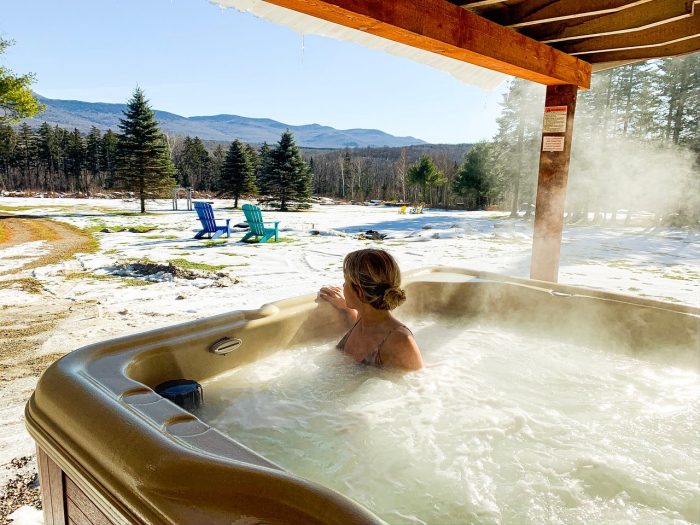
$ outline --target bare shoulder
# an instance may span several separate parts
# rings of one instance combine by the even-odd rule
[[[419,348],[411,332],[405,327],[402,326],[394,330],[381,349],[381,357],[384,364],[394,366],[409,371],[417,370],[423,368],[423,363]]]

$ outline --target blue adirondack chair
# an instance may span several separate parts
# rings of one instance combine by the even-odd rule
[[[256,206],[248,204],[244,204],[242,208],[249,226],[250,230],[241,240],[242,243],[252,237],[261,238],[258,242],[263,243],[267,242],[274,234],[275,242],[278,242],[278,225],[280,221],[263,221],[262,214],[260,208]],[[275,227],[265,227],[266,224],[273,224]]]
[[[209,234],[210,238],[215,239],[226,233],[228,238],[230,236],[230,231],[229,227],[230,219],[225,219],[226,224],[225,226],[221,225],[217,226],[212,207],[209,203],[198,201],[194,201],[194,207],[203,228],[195,237],[195,239],[201,239],[205,234]]]

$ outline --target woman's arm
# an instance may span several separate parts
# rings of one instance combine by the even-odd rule
[[[358,314],[356,310],[348,308],[344,297],[342,288],[335,286],[329,286],[320,288],[320,297],[329,302],[338,309],[346,313],[351,324],[357,322]]]

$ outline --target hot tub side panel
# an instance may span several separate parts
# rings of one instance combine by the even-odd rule
[[[424,281],[418,280],[406,284],[407,302],[400,308],[400,316],[410,319],[418,319],[437,314],[464,321],[465,327],[476,322],[484,322],[525,333],[572,343],[634,354],[696,371],[700,370],[700,317],[664,303],[644,301],[640,305],[634,298],[610,294],[586,295],[587,290],[567,287],[565,291],[537,286],[538,282],[531,281],[527,284],[476,279],[459,282]]]
[[[149,387],[174,374],[209,377],[238,364],[250,361],[289,345],[335,331],[342,331],[345,321],[328,303],[318,304],[310,297],[278,303],[275,308],[266,308],[267,315],[225,316],[123,338],[88,347],[62,358],[46,371],[26,408],[27,427],[39,446],[59,468],[51,470],[59,488],[77,486],[111,523],[230,523],[236,520],[251,520],[274,524],[301,523],[317,524],[384,523],[363,507],[335,492],[285,472],[271,462],[200,422],[192,415],[157,395]],[[210,344],[233,329],[249,343],[245,351],[227,356],[213,355],[208,350]],[[52,506],[51,516],[60,514],[59,506]],[[59,517],[54,522],[67,523]]]

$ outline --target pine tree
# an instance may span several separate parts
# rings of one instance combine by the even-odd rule
[[[30,126],[23,122],[19,128],[17,135],[16,149],[17,155],[17,164],[20,169],[22,176],[23,187],[28,189],[32,187],[31,175],[32,169],[36,164],[38,151],[35,136]]]
[[[447,180],[441,171],[437,169],[431,157],[427,154],[423,154],[418,162],[414,164],[409,168],[407,173],[409,181],[413,184],[420,186],[422,190],[422,199],[425,201],[430,200],[428,196],[428,189],[442,184]]]
[[[10,124],[4,124],[0,122],[0,189],[7,189],[10,178],[11,170],[14,166],[14,162],[16,157],[16,135]]]
[[[210,165],[211,172],[216,174],[219,176],[214,181],[211,188],[214,191],[221,191],[220,182],[220,173],[226,157],[226,152],[220,144],[217,145],[211,155],[211,167]]]
[[[482,208],[487,203],[487,199],[491,196],[493,190],[496,190],[493,178],[493,148],[492,144],[485,142],[481,142],[470,149],[470,150],[464,157],[464,162],[460,167],[453,184],[453,189],[456,194],[469,198],[474,204],[476,209]]]
[[[39,128],[37,132],[38,161],[44,172],[44,181],[43,188],[53,192],[54,189],[54,175],[58,173],[58,146],[53,128],[48,123],[44,122]]]
[[[101,142],[100,165],[101,172],[106,173],[105,185],[109,188],[113,187],[115,182],[118,152],[118,138],[109,128],[102,138]]]
[[[68,172],[75,181],[75,186],[78,191],[87,191],[82,179],[82,173],[85,162],[85,149],[83,140],[78,129],[76,127],[73,132],[68,135],[67,162],[69,167]]]
[[[256,185],[260,195],[265,196],[269,194],[269,183],[268,185],[269,174],[271,170],[272,156],[272,151],[267,142],[263,142],[258,155],[258,160],[256,174]]]
[[[247,156],[249,162],[254,175],[257,179],[257,175],[260,165],[260,156],[256,150],[249,144],[245,144],[245,152]]]
[[[240,141],[237,139],[230,145],[223,164],[220,175],[220,185],[223,190],[230,193],[234,196],[234,207],[238,208],[238,200],[241,195],[247,195],[255,192],[255,174],[245,149]]]
[[[101,132],[93,125],[86,138],[85,157],[85,166],[95,183],[99,180],[101,171],[100,167],[101,147]]]
[[[142,90],[137,87],[132,98],[128,101],[124,119],[120,119],[119,127],[122,133],[118,137],[118,158],[117,179],[122,183],[125,190],[136,192],[141,204],[141,212],[146,213],[145,201],[149,194],[160,195],[171,189],[175,183],[173,178],[174,168],[170,160],[167,142],[161,131],[153,111],[149,106]]]
[[[287,211],[291,208],[296,209],[306,209],[310,207],[309,200],[312,190],[312,177],[308,165],[304,160],[299,149],[294,142],[293,134],[288,129],[283,134],[277,145],[270,153],[270,160],[267,166],[264,179],[267,190],[267,195],[263,201],[279,203],[280,211]]]

